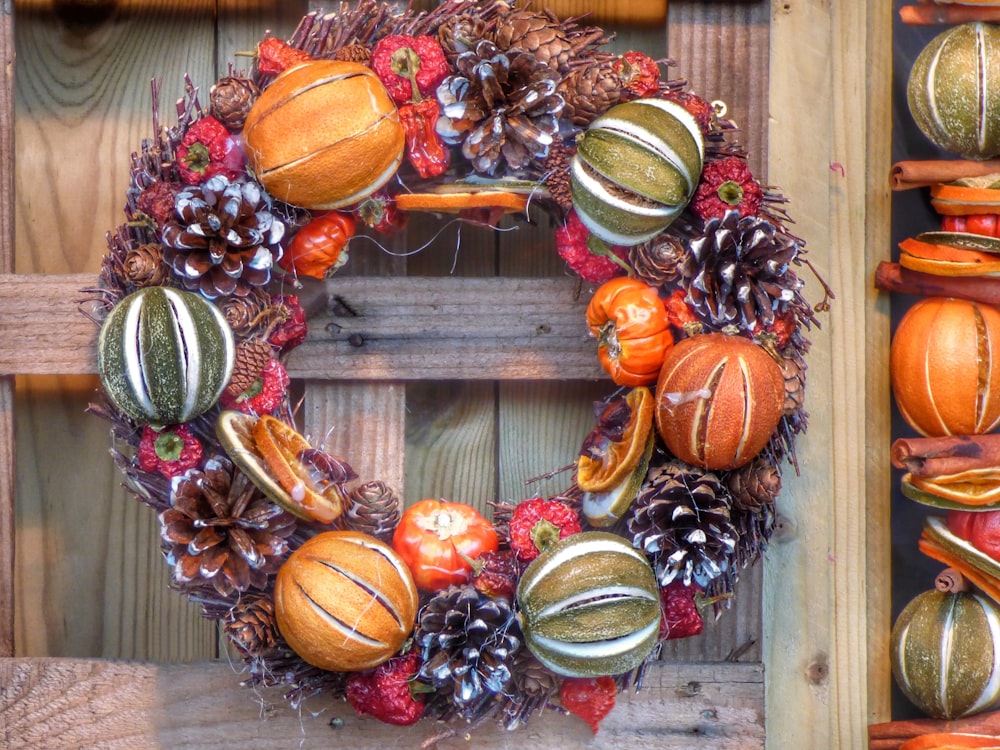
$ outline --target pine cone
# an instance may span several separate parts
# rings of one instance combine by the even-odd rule
[[[536,57],[541,63],[559,71],[565,68],[573,54],[573,45],[563,25],[551,12],[545,11],[539,12],[523,9],[513,11],[502,16],[494,33],[494,40],[498,48],[504,52],[518,47]]]
[[[281,254],[278,245],[284,234],[285,225],[269,212],[260,186],[253,182],[230,182],[222,176],[214,176],[199,186],[190,186],[176,196],[175,214],[162,228],[161,238],[164,245],[164,257],[187,288],[199,292],[210,299],[233,294],[246,296],[252,288],[264,286],[269,282],[274,258]]]
[[[342,61],[355,62],[368,65],[371,59],[371,48],[362,44],[357,43],[346,45],[337,50],[332,59]]]
[[[781,489],[781,476],[775,465],[765,458],[758,456],[754,460],[740,468],[729,473],[726,482],[731,495],[733,509],[759,510],[763,505],[773,504]]]
[[[629,263],[638,277],[653,286],[672,285],[680,279],[680,267],[686,256],[686,251],[682,243],[675,237],[668,233],[662,233],[652,239],[629,248]]]
[[[582,128],[586,128],[592,121],[618,103],[622,97],[622,84],[620,75],[615,71],[614,64],[617,57],[612,55],[603,55],[588,64],[573,66],[560,82],[557,91],[563,98],[566,104],[561,117]]]
[[[542,163],[544,182],[551,196],[559,206],[568,212],[573,207],[569,166],[574,150],[567,146],[561,137],[556,135]]]
[[[390,541],[401,516],[401,501],[391,488],[380,480],[373,480],[354,488],[349,495],[351,503],[346,514],[346,526],[351,530],[363,532],[386,542]]]
[[[461,144],[463,154],[471,163],[476,172],[494,175],[505,165],[512,170],[524,169],[534,159],[544,159],[557,131],[564,100],[556,92],[557,74],[528,53],[516,48],[504,54],[491,41],[480,41],[474,51],[464,52],[456,61],[457,74],[445,78],[436,92],[442,111],[436,127],[438,134],[450,145]]]
[[[661,585],[666,586],[677,577],[687,585],[694,583],[704,589],[715,579],[723,575],[730,568],[730,560],[739,535],[731,522],[727,491],[716,474],[673,459],[651,468],[635,502],[633,513],[627,524],[636,547],[643,550],[651,559]]]
[[[536,711],[545,707],[560,688],[561,678],[545,667],[526,649],[521,649],[514,658],[513,678],[504,712],[504,727],[509,730],[519,728]]]
[[[206,462],[202,470],[192,469],[172,480],[170,496],[171,507],[160,514],[161,537],[168,562],[173,565],[175,582],[182,585],[203,580],[210,582],[223,597],[252,588],[263,589],[267,584],[269,574],[276,572],[288,550],[287,538],[295,529],[295,518],[266,499],[253,483],[224,456],[215,456]]]
[[[261,376],[262,372],[272,357],[273,352],[271,346],[265,341],[261,339],[249,339],[238,342],[236,349],[236,355],[232,375],[226,389],[234,398],[239,396],[248,390]]]
[[[227,638],[245,657],[258,658],[273,649],[279,638],[272,599],[266,596],[245,596],[227,612],[223,622],[223,629]]]
[[[464,13],[450,17],[438,27],[437,37],[449,63],[453,66],[460,55],[471,50],[485,37],[487,26],[486,21],[477,15],[469,13]]]
[[[733,562],[727,577],[732,580],[716,580],[708,591],[709,596],[716,596],[732,590],[733,585],[738,577],[738,572],[757,561],[766,549],[776,525],[776,511],[773,503],[766,503],[755,509],[732,509],[732,520],[739,536],[733,555]]]
[[[805,392],[804,393],[807,366],[804,358],[798,349],[790,347],[788,353],[782,358],[781,365],[785,380],[786,395],[783,407],[783,412],[787,417],[801,412],[804,406]]]
[[[512,661],[522,644],[520,632],[509,601],[503,599],[492,599],[466,584],[449,588],[435,595],[421,609],[414,638],[424,660],[417,679],[432,684],[438,691],[450,691],[451,707],[465,720],[475,720],[495,699],[502,696],[512,678]]]
[[[227,321],[236,336],[246,338],[251,336],[266,320],[267,316],[263,315],[271,306],[271,295],[263,289],[258,287],[252,287],[245,296],[230,296],[219,300],[217,304]]]
[[[149,243],[130,249],[124,258],[122,272],[124,281],[137,287],[156,286],[163,285],[169,277],[171,268],[164,263],[160,246],[155,244]]]
[[[799,242],[766,219],[750,216],[740,219],[738,211],[729,211],[720,219],[712,219],[705,223],[703,231],[688,242],[689,254],[680,267],[690,302],[708,323],[719,328],[731,324],[738,324],[745,330],[753,330],[757,325],[768,326],[774,321],[776,309],[809,307],[800,293],[804,283],[789,269],[800,250]]]
[[[230,132],[238,132],[242,130],[247,116],[252,106],[260,94],[260,90],[256,84],[248,78],[237,76],[225,76],[217,81],[210,89],[210,114],[222,123]]]

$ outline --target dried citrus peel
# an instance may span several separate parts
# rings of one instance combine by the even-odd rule
[[[654,399],[649,387],[634,387],[625,398],[625,403],[630,413],[621,441],[610,441],[606,436],[591,434],[597,441],[598,451],[588,451],[580,455],[577,462],[577,485],[586,492],[605,492],[621,484],[636,469],[645,450],[653,422],[654,408]]]
[[[399,193],[394,199],[398,209],[404,211],[421,211],[457,213],[466,209],[479,208],[499,208],[511,213],[522,213],[526,211],[530,198],[528,194],[499,190],[479,190],[459,193]]]

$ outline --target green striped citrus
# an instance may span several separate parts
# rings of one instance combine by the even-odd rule
[[[1000,706],[1000,609],[993,600],[980,593],[954,593],[931,590],[918,595],[901,612],[893,627],[891,637],[891,653],[893,674],[902,692],[922,711],[935,718],[954,719]]]
[[[566,537],[547,549],[528,566],[518,585],[517,598],[525,644],[540,662],[558,674],[577,677],[591,677],[623,673],[638,666],[650,652],[658,639],[661,614],[659,590],[653,571],[645,556],[622,537],[606,532],[588,531]]]
[[[978,159],[990,158],[1000,154],[1000,27],[984,23],[968,23],[952,27],[933,38],[918,55],[911,69],[907,89],[909,109],[920,130],[937,146],[967,158]]]
[[[593,122],[577,141],[577,152],[570,165],[571,188],[574,207],[583,222],[594,235],[607,242],[619,245],[634,245],[649,239],[664,230],[684,209],[697,187],[704,159],[704,143],[700,128],[692,115],[676,103],[657,99],[641,99],[617,105]]]
[[[109,398],[115,406],[137,422],[161,425],[183,423],[206,411],[215,404],[231,375],[235,357],[234,339],[227,321],[216,307],[196,294],[166,287],[147,287],[134,292],[114,307],[101,328],[98,345],[98,371]]]

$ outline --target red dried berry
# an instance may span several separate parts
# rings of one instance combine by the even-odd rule
[[[595,678],[565,678],[561,686],[560,695],[563,706],[570,712],[586,721],[596,735],[600,722],[614,708],[617,691],[617,686],[613,678],[607,675]]]
[[[660,639],[667,640],[684,638],[700,634],[703,628],[703,619],[698,608],[695,598],[701,591],[697,586],[686,586],[680,581],[675,581],[661,589],[661,597],[662,615],[660,629]]]
[[[785,347],[791,342],[791,337],[795,330],[797,324],[794,313],[790,311],[776,312],[772,323],[766,326],[762,326],[759,318],[752,332],[756,335],[762,332],[772,334],[775,338],[775,344],[779,350]]]
[[[625,272],[623,266],[606,256],[595,254],[588,245],[589,231],[579,218],[575,211],[570,211],[566,219],[566,223],[555,231],[556,250],[559,255],[580,278],[589,283],[601,284]],[[627,251],[623,248],[616,246],[610,246],[610,251],[624,263]]]
[[[203,457],[203,448],[201,444],[186,425],[180,425],[164,428],[158,431],[147,425],[144,427],[137,453],[138,462],[141,469],[148,472],[158,472],[168,479],[183,473],[188,469],[199,465]]]
[[[157,180],[141,192],[137,201],[137,209],[149,216],[160,226],[173,216],[175,208],[175,199],[177,194],[182,188],[181,183]]]
[[[577,513],[559,500],[548,500],[539,497],[523,501],[514,508],[509,524],[510,546],[520,561],[527,562],[534,559],[546,548],[560,539],[582,531]]]
[[[357,219],[375,231],[385,234],[392,234],[404,228],[408,221],[409,214],[398,210],[395,200],[385,189],[376,192],[360,203],[353,211]]]
[[[660,70],[655,60],[642,52],[634,51],[629,51],[618,57],[613,66],[614,72],[618,75],[629,98],[641,98],[651,96],[659,90]]]
[[[189,127],[177,149],[177,163],[182,181],[189,185],[197,185],[216,175],[221,175],[232,181],[236,180],[244,170],[244,155],[238,142],[223,124],[213,117],[206,115],[195,122]]]
[[[665,98],[680,105],[693,115],[702,131],[706,133],[710,131],[716,118],[716,112],[714,106],[708,101],[690,92],[680,91],[667,94]]]
[[[272,413],[279,406],[287,388],[290,383],[290,379],[284,367],[279,360],[271,358],[264,367],[260,375],[248,389],[234,396],[227,388],[219,399],[224,408],[238,410],[244,413],[260,415]]]
[[[312,59],[310,55],[303,50],[293,47],[280,39],[268,37],[259,43],[257,49],[257,62],[258,72],[262,75],[276,75],[289,68]]]
[[[730,156],[707,163],[704,168],[699,183],[691,203],[691,207],[694,213],[704,220],[723,217],[728,211],[737,210],[741,217],[757,215],[763,200],[763,191],[744,160],[735,156]]]
[[[473,561],[473,570],[471,582],[478,591],[493,598],[513,599],[519,574],[519,568],[515,554],[510,550],[501,550],[493,552],[487,552]]]
[[[664,303],[667,313],[668,321],[671,326],[682,330],[686,324],[699,322],[699,319],[693,307],[688,303],[686,290],[681,289],[677,289],[664,299]]]
[[[280,308],[280,323],[273,329],[268,338],[268,342],[282,352],[287,351],[299,345],[305,340],[307,333],[306,315],[297,295],[277,295],[272,298],[272,303]]]
[[[370,65],[391,96],[399,105],[420,100],[424,97],[432,97],[437,87],[450,71],[443,49],[436,38],[429,36],[415,36],[396,34],[383,37],[373,46]]]
[[[414,691],[411,686],[415,685],[413,679],[422,662],[418,652],[411,651],[404,655],[394,657],[370,671],[350,674],[346,686],[346,698],[360,716],[370,716],[389,724],[404,726],[413,724],[423,716],[425,709],[424,696]]]

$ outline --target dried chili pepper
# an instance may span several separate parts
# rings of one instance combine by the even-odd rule
[[[221,175],[233,182],[243,170],[244,156],[239,144],[221,122],[209,115],[200,118],[189,127],[177,149],[177,163],[180,176],[184,183],[191,185],[197,185],[216,175]]]
[[[177,425],[157,430],[145,425],[137,452],[137,458],[140,468],[148,472],[158,472],[168,479],[183,473],[188,469],[199,465],[203,457],[203,447],[187,425]]]
[[[404,128],[406,140],[406,155],[409,162],[424,179],[440,175],[448,168],[450,161],[450,152],[444,145],[436,131],[436,125],[440,112],[437,101],[431,97],[421,101],[402,105],[398,110],[399,119]]]
[[[434,37],[395,34],[384,37],[377,42],[372,51],[371,66],[394,100],[401,104],[432,96],[438,85],[448,74],[450,69],[440,43]]]
[[[259,43],[257,49],[257,65],[259,73],[263,75],[276,75],[289,68],[312,59],[310,55],[303,50],[293,47],[280,39],[268,37]]]

